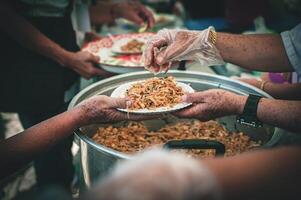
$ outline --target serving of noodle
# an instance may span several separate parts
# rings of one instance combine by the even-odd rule
[[[181,97],[185,94],[182,88],[178,86],[174,78],[170,76],[169,77],[159,78],[157,77],[133,84],[126,92],[126,96],[131,99],[132,102],[129,109],[134,110],[147,108],[148,109],[153,109],[161,107],[172,107],[177,104],[181,103]]]
[[[188,121],[181,121],[171,124],[167,124],[160,128],[159,130],[153,131],[148,130],[147,126],[142,122],[130,122],[120,127],[109,126],[99,128],[95,133],[92,138],[95,142],[118,151],[126,153],[133,153],[138,152],[150,147],[155,146],[162,147],[167,142],[171,140],[197,139],[201,139],[217,141],[223,143],[226,149],[225,156],[232,156],[258,147],[261,145],[261,141],[254,142],[248,135],[241,132],[229,132],[221,125],[215,121],[202,122],[198,120],[192,120]],[[191,149],[185,152],[198,157],[215,157],[215,150],[206,150],[202,149],[192,150]]]

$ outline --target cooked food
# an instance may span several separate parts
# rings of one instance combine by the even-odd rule
[[[121,50],[124,52],[134,53],[138,53],[142,52],[142,49],[145,44],[145,43],[136,39],[133,39],[126,44],[122,46],[121,45]]]
[[[177,104],[181,102],[181,97],[184,93],[181,87],[177,86],[175,79],[170,76],[169,77],[161,78],[156,77],[132,85],[132,87],[127,90],[126,95],[128,97],[131,99],[132,103],[129,108],[133,110],[146,108],[149,109],[153,109],[161,107],[172,107]]]
[[[241,132],[237,133],[228,132],[224,127],[215,121],[203,122],[196,120],[189,121],[180,121],[174,124],[163,127],[157,131],[148,131],[147,127],[141,122],[130,122],[125,126],[117,128],[112,126],[99,128],[98,130],[92,138],[95,142],[118,151],[126,153],[134,153],[155,145],[160,146],[171,140],[196,139],[204,139],[218,141],[224,144],[226,148],[225,156],[232,156],[259,146],[260,142],[252,141],[250,137]],[[187,154],[197,157],[213,157],[215,154],[214,150],[189,150]]]

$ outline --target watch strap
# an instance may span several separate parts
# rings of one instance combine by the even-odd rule
[[[251,94],[250,94],[247,99],[246,103],[244,107],[243,113],[237,118],[237,121],[241,124],[242,124],[253,127],[261,127],[262,125],[262,123],[258,120],[257,115],[258,104],[260,100],[262,97],[257,95]]]

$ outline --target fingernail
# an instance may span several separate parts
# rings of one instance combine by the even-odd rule
[[[158,64],[161,65],[163,61],[163,58],[160,56],[159,55],[156,59]]]
[[[126,102],[126,106],[129,107],[130,107],[132,103],[131,100],[127,100]]]

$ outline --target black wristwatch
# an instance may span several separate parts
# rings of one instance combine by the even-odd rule
[[[251,94],[250,94],[247,99],[246,103],[244,107],[243,113],[237,117],[237,122],[244,125],[253,127],[257,128],[259,127],[263,127],[262,122],[259,121],[257,117],[257,110],[259,101],[262,97],[257,95]]]

